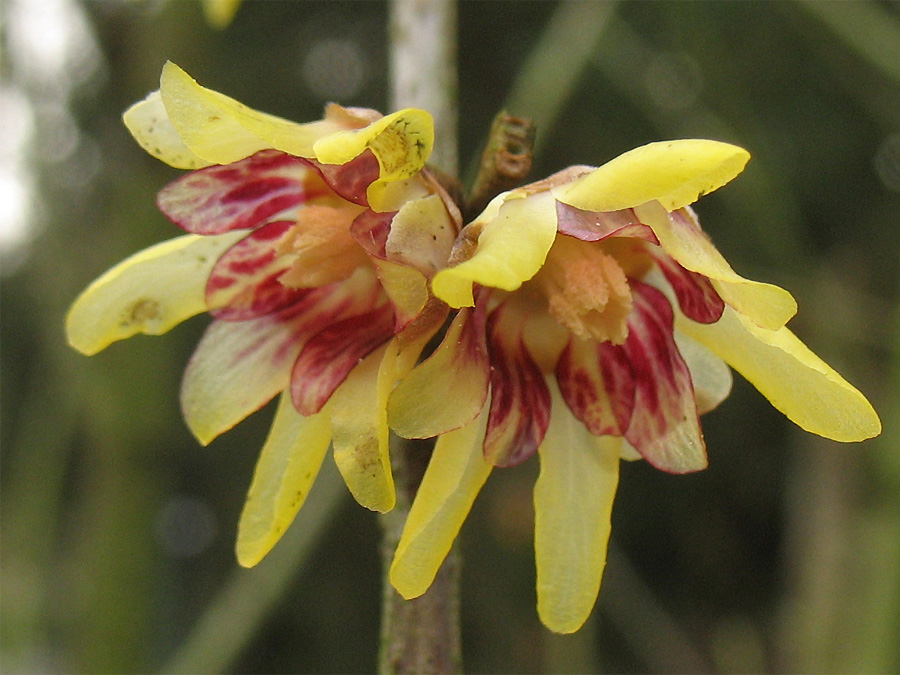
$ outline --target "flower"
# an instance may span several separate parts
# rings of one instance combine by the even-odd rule
[[[377,511],[389,511],[396,501],[388,454],[387,397],[396,380],[413,366],[423,347],[442,324],[448,307],[428,296],[428,281],[446,259],[459,228],[459,211],[423,166],[432,147],[432,121],[426,112],[409,108],[385,117],[374,111],[328,106],[323,120],[301,125],[257,112],[221,94],[201,87],[175,64],[165,64],[159,90],[125,112],[124,120],[135,139],[151,154],[174,167],[194,169],[159,192],[158,207],[188,234],[149,248],[115,266],[90,285],[70,308],[66,325],[70,345],[90,355],[116,341],[138,333],[160,334],[204,310],[214,318],[194,353],[184,375],[181,398],[184,420],[204,445],[281,393],[281,402],[261,454],[239,525],[237,553],[240,564],[253,566],[272,548],[302,505],[331,443],[337,464],[351,492],[362,505]]]
[[[389,400],[389,420],[397,432],[409,438],[440,436],[399,542],[390,572],[393,585],[405,598],[416,597],[427,589],[493,467],[518,464],[537,451],[541,470],[534,488],[537,607],[540,618],[549,629],[564,633],[576,631],[590,614],[601,584],[620,458],[643,458],[659,469],[677,474],[702,469],[708,464],[698,416],[717,406],[730,392],[731,376],[726,363],[742,374],[784,414],[808,431],[840,441],[858,441],[880,433],[880,419],[866,399],[800,342],[785,326],[797,309],[790,294],[777,286],[747,280],[736,274],[705,235],[689,203],[735,178],[750,157],[744,149],[704,139],[649,144],[620,156],[600,168],[572,167],[543,181],[499,195],[461,233],[451,255],[451,265],[433,277],[433,293],[459,311],[439,348],[400,383]]]

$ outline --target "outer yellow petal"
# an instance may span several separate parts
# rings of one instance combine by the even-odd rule
[[[805,430],[838,441],[848,442],[864,440],[880,433],[881,425],[878,415],[864,396],[812,352],[786,327],[771,331],[759,327],[727,306],[722,317],[716,324],[701,325],[679,316],[678,329],[700,342],[722,358],[749,381],[780,411]]]
[[[649,201],[659,201],[669,212],[692,203],[700,197],[726,184],[742,171],[750,157],[749,153],[740,147],[712,140],[689,139],[651,143],[625,153],[569,184],[552,189],[553,194],[562,202],[586,211],[613,211],[634,207]]]
[[[176,168],[193,170],[209,166],[211,163],[197,155],[184,143],[169,119],[159,91],[154,91],[143,100],[131,106],[123,115],[123,120],[129,131],[142,148],[151,155]]]
[[[326,410],[307,418],[299,414],[292,404],[290,392],[286,391],[282,396],[270,431],[257,463],[252,483],[240,518],[236,548],[238,562],[245,567],[253,567],[266,555],[282,536],[305,501],[318,473],[330,443],[330,425]]]
[[[406,599],[418,597],[427,591],[453,543],[479,492],[493,468],[484,458],[482,448],[488,411],[487,404],[477,420],[463,428],[441,436],[438,440],[406,522],[390,571],[391,584]]]
[[[600,586],[611,527],[611,513],[618,480],[620,439],[612,436],[593,437],[568,410],[555,383],[550,381],[553,403],[550,426],[539,450],[541,468],[534,490],[535,520],[535,545],[537,580],[538,612],[542,622],[553,632],[572,633],[581,627],[592,611]]]
[[[442,270],[434,277],[432,287],[435,295],[453,307],[470,306],[474,304],[472,289],[474,283],[510,291],[518,289],[524,282],[534,276],[543,264],[556,236],[557,224],[555,201],[550,193],[544,192],[524,198],[514,195],[502,204],[494,217],[483,226],[474,255],[458,265]]]
[[[126,259],[95,280],[76,300],[68,312],[66,326],[68,341],[76,349],[87,355],[95,354],[113,342],[140,333],[155,335],[163,334],[182,321],[206,310],[205,289],[207,279],[219,256],[232,244],[244,236],[246,232],[233,232],[216,236],[187,235],[155,245]]]
[[[736,273],[699,227],[680,214],[668,214],[659,203],[647,203],[635,209],[638,218],[653,230],[665,251],[685,268],[708,277],[723,300],[759,325],[773,330],[783,326],[797,311],[796,302],[789,292],[777,286],[745,279]]]
[[[256,111],[227,96],[201,86],[177,65],[167,61],[163,69],[160,82],[160,91],[169,119],[186,146],[209,163],[228,164],[249,156],[262,149],[274,148],[299,157],[314,158],[313,146],[317,140],[341,128],[335,121],[325,120],[301,125],[270,115]]]

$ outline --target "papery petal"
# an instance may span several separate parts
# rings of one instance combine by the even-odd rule
[[[392,308],[385,302],[362,314],[345,318],[329,325],[308,340],[295,364],[291,374],[291,392],[296,407],[303,414],[313,414],[319,411],[335,390],[361,360],[393,336],[394,320]]]
[[[716,408],[730,393],[733,381],[731,370],[725,362],[711,351],[693,339],[676,330],[674,337],[679,352],[688,366],[694,391],[698,414],[703,414]]]
[[[624,346],[636,378],[635,405],[625,437],[654,467],[674,473],[682,473],[704,469],[708,464],[689,369],[680,354],[673,338],[673,313],[668,301],[660,291],[640,282],[632,281],[634,310],[629,320],[629,334]]]
[[[386,254],[393,260],[411,265],[417,269],[432,273],[444,267],[457,234],[455,224],[451,219],[440,195],[434,194],[427,197],[409,201],[403,205],[393,218],[385,245]]]
[[[201,86],[177,65],[167,61],[163,69],[160,82],[160,91],[169,119],[184,143],[193,152],[211,164],[228,164],[245,158],[260,150],[274,148],[298,157],[315,158],[313,146],[319,139],[343,129],[338,123],[327,119],[307,124],[297,124],[278,117],[256,111],[229,97]]]
[[[493,468],[483,457],[482,446],[488,414],[486,406],[477,419],[470,424],[439,437],[405,524],[390,570],[390,580],[395,589],[406,599],[418,597],[427,591],[453,543],[479,492]]]
[[[641,223],[632,209],[610,212],[597,212],[585,211],[561,202],[557,202],[558,232],[589,242],[598,241],[611,237],[630,237],[642,239],[653,244],[660,244],[651,228]]]
[[[123,120],[130,133],[144,150],[154,157],[176,168],[195,170],[207,166],[213,163],[195,154],[183,141],[169,119],[159,91],[154,91],[143,100],[132,105],[123,115]]]
[[[847,442],[859,441],[879,435],[881,423],[875,410],[862,394],[812,352],[786,326],[774,331],[764,329],[727,307],[721,320],[714,324],[704,325],[679,318],[678,329],[700,342],[724,360],[748,380],[780,411],[804,430],[838,441]]]
[[[747,316],[760,326],[774,330],[782,326],[796,313],[797,305],[790,293],[777,286],[745,279],[734,271],[700,228],[689,216],[687,211],[669,214],[659,204],[649,203],[634,209],[642,222],[650,226],[657,236],[664,251],[686,269],[709,278],[720,296],[726,303]]]
[[[330,194],[318,176],[299,160],[276,150],[264,150],[242,160],[223,166],[213,166],[190,173],[178,179],[161,190],[157,199],[158,208],[171,220],[186,231],[198,234],[218,234],[232,230],[253,228],[272,216],[314,198]]]
[[[534,488],[535,526],[535,543],[538,613],[545,626],[557,633],[571,633],[579,629],[590,615],[598,594],[606,559],[606,551],[611,528],[611,513],[618,480],[620,439],[612,436],[593,436],[570,414],[554,384],[549,382],[553,398],[553,412],[547,434],[539,449],[540,473]]]
[[[388,406],[390,425],[398,435],[408,438],[427,438],[441,435],[471,422],[481,410],[487,395],[490,371],[485,338],[485,325],[483,308],[466,308],[457,313],[444,338],[434,353],[400,382],[390,396]]]
[[[470,306],[474,304],[472,289],[474,283],[510,291],[518,289],[524,282],[534,276],[543,264],[556,236],[557,228],[555,201],[548,192],[524,198],[514,197],[502,203],[495,216],[485,223],[480,233],[474,255],[456,266],[444,269],[435,275],[432,284],[434,294],[452,307]]]
[[[289,221],[276,221],[258,228],[232,247],[220,257],[209,277],[206,288],[207,305],[218,308],[211,313],[217,318],[230,321],[246,320],[276,311],[299,300],[308,290],[287,287],[279,281],[279,277],[291,266],[290,258],[279,254],[277,246],[289,232],[294,223]]]
[[[239,522],[236,549],[238,563],[245,567],[253,567],[267,554],[283,535],[305,501],[315,480],[331,441],[331,429],[327,412],[311,416],[301,416],[293,406],[289,393],[285,392],[281,397],[273,423],[256,465],[254,476]]]
[[[503,321],[504,309],[502,305],[488,318],[488,347],[490,358],[491,405],[484,444],[485,459],[496,466],[509,466],[522,462],[533,454],[543,440],[550,419],[550,397],[544,377],[528,351],[521,333],[521,327],[513,325],[512,321]]]
[[[708,279],[701,275],[687,270],[659,249],[654,248],[648,249],[673,290],[681,311],[689,318],[700,323],[712,323],[718,320],[724,310],[724,303]]]
[[[598,343],[592,340],[571,339],[561,355],[556,368],[556,377],[561,394],[572,413],[595,435],[607,435],[624,436],[633,412],[635,401],[635,376],[629,359],[623,347],[607,343]]]
[[[68,342],[76,349],[87,355],[95,354],[113,342],[141,333],[156,335],[163,334],[182,321],[207,309],[204,289],[211,270],[221,254],[244,234],[230,233],[214,237],[184,236],[155,245],[128,258],[109,270],[87,287],[72,305],[65,319]]]
[[[607,212],[636,207],[649,201],[658,201],[669,212],[692,203],[701,196],[717,189],[737,176],[743,169],[750,157],[749,153],[740,147],[712,140],[689,139],[652,143],[627,152],[580,178],[551,190],[558,200],[582,210]]]

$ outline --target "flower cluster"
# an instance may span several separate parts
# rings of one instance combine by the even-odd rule
[[[388,446],[389,429],[406,438],[438,438],[393,560],[391,582],[405,598],[426,592],[490,472],[539,455],[540,473],[534,491],[538,610],[544,624],[558,633],[578,630],[594,606],[604,565],[620,459],[642,459],[667,472],[702,470],[707,462],[699,415],[717,406],[731,391],[730,365],[803,429],[840,441],[862,440],[880,433],[880,420],[866,399],[800,342],[785,326],[797,309],[789,292],[742,278],[729,266],[704,233],[690,204],[739,175],[750,156],[741,148],[712,140],[682,140],[645,145],[598,168],[573,166],[549,178],[499,195],[464,228],[457,206],[425,166],[434,139],[430,115],[410,108],[385,117],[372,110],[328,106],[323,120],[301,125],[261,113],[201,86],[171,62],[163,70],[160,89],[125,113],[126,126],[149,153],[175,167],[193,170],[159,192],[158,208],[187,234],[138,253],[104,274],[79,296],[66,319],[69,342],[87,355],[136,333],[160,334],[204,310],[214,318],[185,371],[181,395],[186,423],[205,444],[280,394],[276,417],[261,453],[238,528],[237,554],[241,565],[253,566],[271,549],[301,507],[329,447],[349,489],[360,504],[382,513],[395,505]],[[424,348],[447,325],[440,343],[428,354]]]

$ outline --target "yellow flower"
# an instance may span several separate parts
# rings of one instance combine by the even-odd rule
[[[445,261],[459,228],[459,214],[449,198],[424,168],[434,135],[429,114],[412,108],[384,117],[375,111],[328,106],[324,120],[300,125],[261,113],[199,85],[173,63],[163,68],[160,89],[125,112],[125,122],[136,139],[153,155],[176,167],[195,169],[163,189],[158,196],[159,209],[188,234],[141,251],[105,273],[82,293],[68,313],[66,327],[70,345],[90,355],[136,333],[161,334],[195,314],[206,311],[215,318],[197,347],[184,376],[181,398],[185,421],[204,445],[282,393],[272,429],[262,451],[239,526],[237,553],[240,564],[253,566],[272,548],[304,502],[329,446],[351,492],[362,505],[377,511],[391,510],[396,500],[388,455],[387,397],[395,382],[413,366],[423,347],[443,322],[447,306],[429,297],[428,281]]]
[[[736,177],[750,157],[746,150],[717,141],[688,140],[650,144],[625,154],[599,168],[572,167],[544,181],[500,195],[460,234],[448,267],[433,277],[433,293],[459,311],[440,347],[397,386],[388,403],[390,425],[404,437],[439,437],[390,568],[392,583],[405,598],[415,597],[426,591],[493,466],[510,466],[538,452],[541,468],[534,490],[538,612],[545,626],[560,633],[577,631],[592,610],[601,582],[620,458],[643,458],[660,469],[678,474],[705,468],[707,460],[698,416],[719,404],[731,390],[730,365],[748,379],[771,403],[804,429],[839,441],[858,441],[880,433],[879,417],[863,396],[809,350],[784,326],[797,309],[792,296],[781,288],[737,276],[701,229],[690,203]]]

